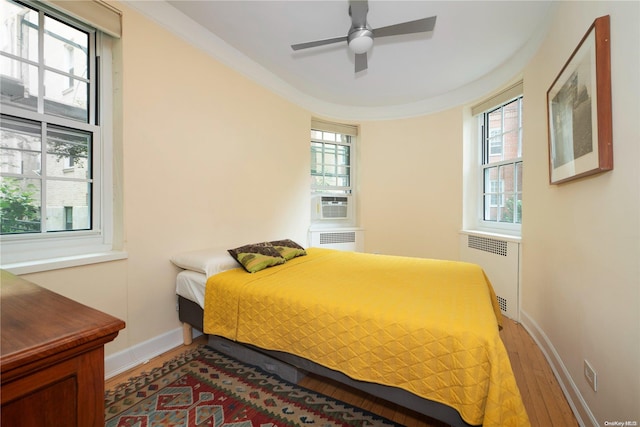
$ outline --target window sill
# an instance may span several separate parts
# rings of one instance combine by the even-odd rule
[[[22,262],[18,263],[2,265],[0,267],[4,270],[6,270],[13,274],[18,275],[41,272],[59,269],[120,260],[128,258],[128,253],[121,251],[111,251],[107,252],[95,253],[89,254],[46,259]]]

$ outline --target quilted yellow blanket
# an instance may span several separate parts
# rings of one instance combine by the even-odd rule
[[[491,426],[528,426],[529,422],[515,380],[507,353],[499,334],[502,319],[492,287],[480,266],[467,263],[347,252],[310,248],[307,255],[253,274],[237,268],[208,278],[205,297],[204,332],[267,349],[287,352],[307,358],[327,367],[344,373],[355,379],[399,387],[416,395],[454,407],[468,424]]]

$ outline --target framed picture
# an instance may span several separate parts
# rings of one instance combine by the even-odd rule
[[[547,92],[550,183],[556,184],[613,169],[610,51],[610,20],[608,15],[596,19],[572,54]]]

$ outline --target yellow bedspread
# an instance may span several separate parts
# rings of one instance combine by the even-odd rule
[[[355,379],[399,387],[422,397],[454,407],[468,424],[490,426],[525,426],[529,423],[504,345],[499,336],[501,316],[492,287],[480,266],[467,263],[356,253],[310,248],[307,256],[295,258],[282,265],[251,274],[237,268],[208,278],[205,297],[204,332],[267,349],[283,351],[307,358],[332,369],[340,371]]]

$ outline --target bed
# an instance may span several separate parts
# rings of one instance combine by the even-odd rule
[[[187,270],[179,272],[176,286],[179,302],[179,318],[186,325],[185,339],[191,325],[209,335],[209,343],[218,349],[251,363],[257,361],[295,383],[299,370],[326,376],[455,426],[482,425],[489,426],[530,425],[499,331],[502,319],[492,287],[481,268],[474,264],[337,251],[327,249],[309,248],[298,256],[249,274],[230,257],[221,254],[215,262],[202,259],[198,268],[174,257],[173,262]]]

